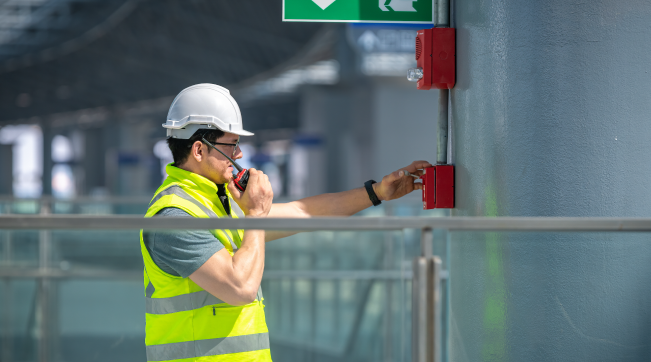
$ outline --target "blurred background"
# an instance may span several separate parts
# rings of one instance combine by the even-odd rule
[[[276,202],[358,187],[418,159],[436,159],[434,116],[437,110],[432,93],[418,91],[406,79],[406,69],[414,66],[414,37],[423,25],[282,23],[281,1],[256,0],[235,2],[200,0],[0,0],[0,214],[144,214],[151,196],[165,178],[164,166],[172,161],[162,126],[173,98],[184,88],[197,83],[214,83],[229,88],[242,110],[245,128],[257,134],[242,139],[243,166],[260,168],[270,177]],[[138,232],[22,231],[1,230],[0,235],[0,361],[144,361],[144,305]],[[269,245],[263,288],[275,361],[409,361],[411,351],[410,283],[412,258],[419,254],[419,232],[305,233]],[[418,194],[369,211],[361,215],[442,216],[444,211],[423,212]],[[445,255],[445,236],[439,232],[437,250]],[[38,274],[45,266],[55,274]]]
[[[438,91],[422,92],[406,81],[406,70],[414,65],[414,35],[423,25],[282,23],[282,0],[215,1],[203,0],[0,0],[0,214],[56,214],[143,215],[153,192],[164,178],[164,165],[171,161],[162,126],[172,99],[185,87],[206,82],[228,87],[241,107],[245,128],[257,134],[243,139],[244,166],[260,168],[271,177],[276,202],[359,187],[368,179],[377,179],[417,159],[435,160]],[[651,214],[651,140],[650,2],[641,0],[595,0],[588,2],[521,0],[462,0],[450,2],[450,26],[456,29],[456,85],[449,93],[449,163],[455,166],[455,209],[423,212],[419,193],[366,210],[358,216],[603,217],[648,218]],[[433,250],[442,260],[442,361],[648,361],[651,354],[651,246],[647,233],[435,232]],[[0,362],[144,361],[144,296],[138,234],[131,231],[0,230]],[[420,251],[420,230],[305,233],[269,244],[263,288],[273,356],[275,361],[410,361],[412,356],[411,264]]]
[[[252,1],[242,5],[205,1],[123,1],[11,0],[0,3],[0,137],[2,170],[0,189],[2,194],[35,199],[45,194],[64,199],[79,196],[150,196],[164,178],[163,167],[172,158],[165,144],[164,122],[171,100],[184,88],[197,83],[215,83],[229,88],[241,107],[246,128],[257,134],[243,139],[244,164],[261,168],[270,175],[277,197],[298,197],[356,187],[371,177],[379,177],[417,158],[432,158],[436,153],[428,138],[436,132],[430,120],[436,109],[428,92],[419,92],[406,79],[406,69],[414,65],[414,33],[424,25],[289,23],[281,22],[281,1]]]

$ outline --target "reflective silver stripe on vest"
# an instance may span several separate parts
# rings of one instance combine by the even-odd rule
[[[176,185],[172,185],[157,194],[152,200],[149,205],[150,208],[154,204],[164,196],[170,195],[174,195],[191,202],[201,209],[205,213],[212,218],[218,218],[219,216],[213,211],[193,198],[184,191],[180,186]],[[234,251],[238,248],[235,243],[227,233],[223,233],[227,238],[232,246]]]
[[[179,185],[173,185],[158,193],[152,200],[149,205],[150,207],[157,201],[164,196],[171,195],[175,195],[193,203],[209,216],[212,217],[218,217],[218,215],[204,205],[199,202],[186,193]]]
[[[234,200],[230,199],[229,198],[229,202],[231,209],[231,211],[239,218],[244,218],[245,216],[242,210],[239,206]],[[231,230],[231,232],[239,241],[239,235],[237,231],[238,230]],[[234,250],[238,247],[234,246]]]
[[[269,349],[269,341],[267,333],[254,334],[213,339],[198,340],[193,341],[155,345],[146,346],[147,356],[147,361],[162,361],[209,356],[229,354]]]
[[[146,298],[146,313],[151,314],[166,314],[192,310],[201,308],[206,306],[225,303],[212,295],[206,291],[200,291],[193,293],[185,294],[167,298]]]
[[[234,212],[237,216],[239,218],[244,218],[245,216],[242,210],[237,203],[233,200],[229,200],[229,202],[232,212]]]

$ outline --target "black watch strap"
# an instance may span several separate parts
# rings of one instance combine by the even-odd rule
[[[366,182],[365,181],[364,185],[369,197],[373,204],[373,206],[377,206],[381,204],[381,202],[374,191],[372,185],[376,183],[376,181],[372,180],[370,180]]]

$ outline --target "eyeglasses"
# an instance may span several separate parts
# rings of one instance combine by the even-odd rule
[[[234,158],[237,151],[237,149],[239,146],[239,141],[240,143],[239,137],[235,144],[229,143],[222,143],[214,142],[212,143],[202,138],[203,141],[214,147],[214,145],[219,145],[230,146],[234,147],[233,150],[232,157]]]

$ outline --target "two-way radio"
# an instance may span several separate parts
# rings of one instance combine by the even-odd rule
[[[249,178],[249,171],[246,169],[244,169],[236,162],[230,157],[216,147],[202,136],[202,141],[216,150],[228,159],[238,171],[238,174],[234,176],[234,180],[236,188],[243,192],[244,192],[247,186]]]

